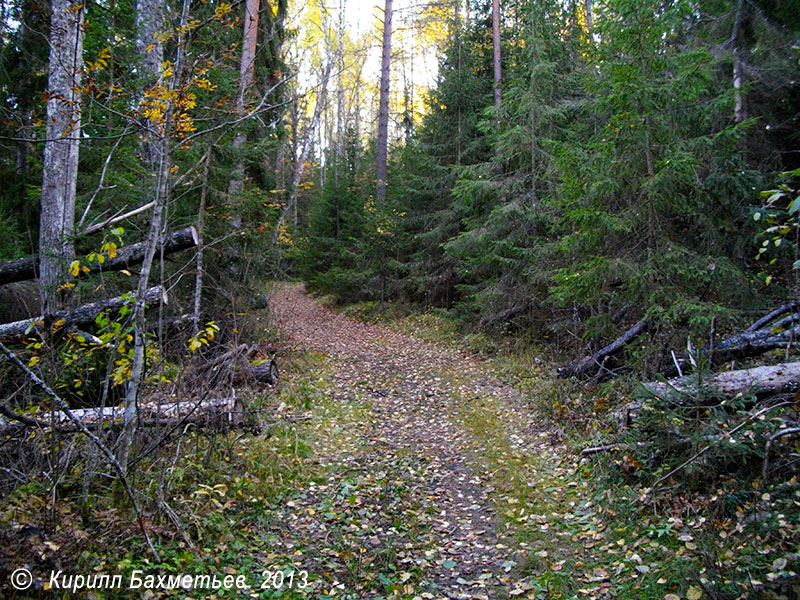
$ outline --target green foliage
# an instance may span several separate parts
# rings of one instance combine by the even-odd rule
[[[503,28],[503,101],[499,111],[492,106],[491,47],[483,11],[467,24],[455,19],[442,51],[438,85],[430,94],[429,111],[412,141],[399,153],[393,169],[394,210],[404,237],[391,247],[326,242],[328,256],[338,252],[337,268],[314,280],[317,289],[355,300],[377,297],[371,281],[376,266],[387,264],[385,287],[414,302],[451,308],[468,324],[494,324],[507,310],[529,306],[512,324],[562,339],[598,341],[616,336],[647,311],[661,337],[705,334],[713,316],[734,321],[740,312],[762,302],[761,276],[749,262],[754,231],[750,211],[765,162],[753,152],[763,141],[764,129],[755,117],[772,113],[774,102],[753,92],[762,82],[747,90],[751,119],[735,123],[730,53],[717,51],[729,39],[737,3],[728,0],[700,10],[689,2],[612,0],[595,5],[592,35],[586,35],[583,7],[528,1],[505,4]],[[780,67],[780,78],[796,69],[796,59],[782,52],[768,59],[757,54],[756,45],[778,46],[787,39],[781,23],[761,18],[745,9],[742,39],[749,60]],[[324,210],[333,215],[329,195]],[[364,219],[356,207],[353,221]]]
[[[800,169],[781,173],[781,183],[778,188],[763,191],[759,194],[764,200],[764,205],[752,213],[755,222],[765,228],[759,234],[761,241],[755,259],[768,262],[768,268],[778,265],[770,270],[783,274],[781,278],[786,282],[789,278],[784,264],[791,261],[791,269],[796,272],[800,265],[797,246],[800,223],[797,216],[800,209],[800,191],[795,183],[800,174]],[[765,282],[768,286],[773,281],[773,273],[765,277]]]

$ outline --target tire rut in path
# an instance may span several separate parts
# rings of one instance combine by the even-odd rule
[[[300,285],[285,284],[276,288],[269,301],[273,322],[288,340],[302,348],[328,354],[334,371],[331,390],[337,402],[356,402],[359,395],[368,397],[373,427],[366,431],[363,452],[358,458],[351,455],[329,458],[356,469],[381,468],[400,455],[411,461],[412,483],[408,488],[430,517],[429,541],[417,546],[406,544],[418,554],[424,550],[424,556],[415,556],[412,562],[423,570],[424,598],[505,598],[508,588],[509,550],[498,536],[485,475],[475,469],[470,458],[472,441],[450,418],[457,398],[444,375],[444,370],[456,368],[474,378],[482,374],[475,359],[379,326],[360,322],[329,310],[307,296]]]

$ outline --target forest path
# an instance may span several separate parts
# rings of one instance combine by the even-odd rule
[[[531,413],[522,406],[518,391],[491,378],[485,363],[477,358],[376,325],[364,323],[332,311],[309,297],[299,284],[279,284],[269,297],[272,322],[289,342],[305,350],[324,354],[326,374],[318,374],[335,412],[320,434],[325,441],[313,444],[314,456],[327,470],[327,480],[311,484],[288,503],[279,519],[285,526],[279,537],[285,547],[302,556],[307,569],[322,573],[343,598],[503,598],[521,593],[512,580],[521,561],[520,546],[502,535],[509,528],[500,526],[489,467],[480,457],[493,450],[507,454],[535,452],[544,434],[536,431]],[[488,400],[505,438],[502,449],[481,447],[487,440],[474,435],[476,424],[468,425],[470,405],[480,398]]]

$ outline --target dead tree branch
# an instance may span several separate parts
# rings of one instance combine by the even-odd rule
[[[115,298],[102,300],[81,306],[71,310],[66,310],[55,313],[53,320],[54,324],[63,319],[65,327],[79,327],[92,323],[99,314],[107,310],[114,312],[118,311],[126,304],[133,301],[129,296],[120,296]],[[28,331],[44,323],[44,316],[37,317],[0,325],[0,339],[5,338],[25,335]],[[151,304],[159,302],[167,303],[167,298],[162,286],[156,286],[147,290],[145,297],[145,302]]]
[[[13,353],[0,341],[0,350],[10,359],[12,363],[26,375],[31,382],[42,390],[63,412],[78,428],[105,456],[116,472],[130,500],[137,517],[138,524],[148,546],[156,562],[161,563],[160,558],[151,541],[144,522],[142,514],[129,483],[121,466],[109,448],[74,415],[66,403]]]
[[[147,242],[140,242],[118,248],[116,254],[113,258],[105,258],[103,263],[92,262],[84,265],[89,269],[88,273],[117,271],[130,268],[144,261]],[[0,263],[0,285],[32,279],[38,277],[38,257],[29,257]],[[198,244],[198,237],[194,227],[187,227],[167,235],[156,250],[166,255],[194,247]]]
[[[635,324],[622,335],[611,343],[605,346],[590,356],[560,368],[557,375],[561,378],[565,378],[574,376],[578,377],[592,374],[597,368],[602,368],[605,360],[606,359],[620,350],[631,341],[637,337],[647,329],[650,324],[650,318],[644,317]]]

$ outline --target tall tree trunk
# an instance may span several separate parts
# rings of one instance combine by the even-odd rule
[[[744,0],[739,0],[735,15],[735,19],[733,31],[731,39],[733,46],[733,82],[735,102],[734,113],[735,123],[742,123],[747,117],[744,102],[743,88],[744,80],[743,68],[740,50],[741,25],[744,9]]]
[[[532,207],[536,203],[537,199],[536,182],[537,184],[536,169],[536,141],[535,84],[536,52],[536,41],[535,37],[536,31],[535,25],[536,11],[536,3],[532,0],[530,1],[530,57],[530,92],[531,96],[530,103],[530,111],[529,115],[531,139],[530,157],[531,163],[531,190],[530,195]],[[588,4],[592,0],[587,0]]]
[[[164,56],[163,44],[161,40],[161,36],[164,24],[164,0],[135,0],[135,14],[136,36],[135,43],[140,65],[142,70],[142,90],[156,85],[159,79]],[[154,129],[158,129],[158,124],[153,122],[149,119],[145,119],[144,123],[147,129],[143,134],[143,140],[141,146],[142,161],[151,168],[153,175],[157,173],[158,161],[158,146]]]
[[[381,206],[385,203],[387,183],[388,124],[389,116],[390,70],[392,23],[392,0],[385,0],[382,50],[378,124],[376,153],[377,154],[376,177],[377,181],[376,198],[376,205]]]
[[[338,81],[337,98],[337,118],[336,151],[337,161],[340,160],[344,152],[345,132],[346,128],[344,70],[344,55],[343,42],[344,22],[346,7],[346,0],[340,0],[339,7],[339,36],[337,48],[337,77]]]
[[[455,14],[455,30],[457,50],[457,61],[456,70],[460,79],[462,68],[462,37],[461,12],[461,4],[460,0],[456,0],[454,4]],[[462,115],[462,105],[460,99],[457,103],[457,127],[456,150],[456,165],[461,165],[462,141],[463,136]],[[467,12],[469,0],[465,1]]]
[[[260,0],[246,0],[242,50],[240,66],[238,90],[235,105],[236,113],[240,118],[246,116],[245,97],[253,79],[257,43]],[[229,199],[241,193],[244,185],[244,161],[241,156],[237,156],[236,162],[228,188]],[[246,135],[244,131],[239,131],[234,138],[232,146],[234,151],[237,155],[241,153],[246,140]],[[239,228],[241,224],[241,216],[234,212],[232,222],[233,228]]]
[[[592,38],[593,28],[593,0],[585,0],[585,8],[586,24],[587,32],[591,41]]]
[[[135,12],[136,35],[135,44],[141,67],[144,71],[145,85],[151,85],[158,79],[164,56],[163,45],[161,39],[161,35],[164,24],[164,0],[135,0]]]
[[[204,217],[208,188],[209,170],[211,159],[212,149],[209,145],[204,161],[203,176],[198,213],[197,226],[198,240],[196,262],[196,274],[194,296],[193,319],[193,334],[196,336],[199,330],[204,272],[204,240],[205,236],[204,223]]]
[[[501,80],[502,76],[501,67],[501,56],[500,17],[500,5],[499,0],[492,0],[492,28],[493,50],[494,91],[494,101],[496,109],[500,110],[501,104]]]
[[[58,287],[63,282],[74,253],[73,241],[75,201],[81,122],[81,84],[84,9],[68,0],[52,0],[47,107],[46,141],[44,151],[39,242],[40,254],[39,266],[42,313],[46,318],[59,308]]]

